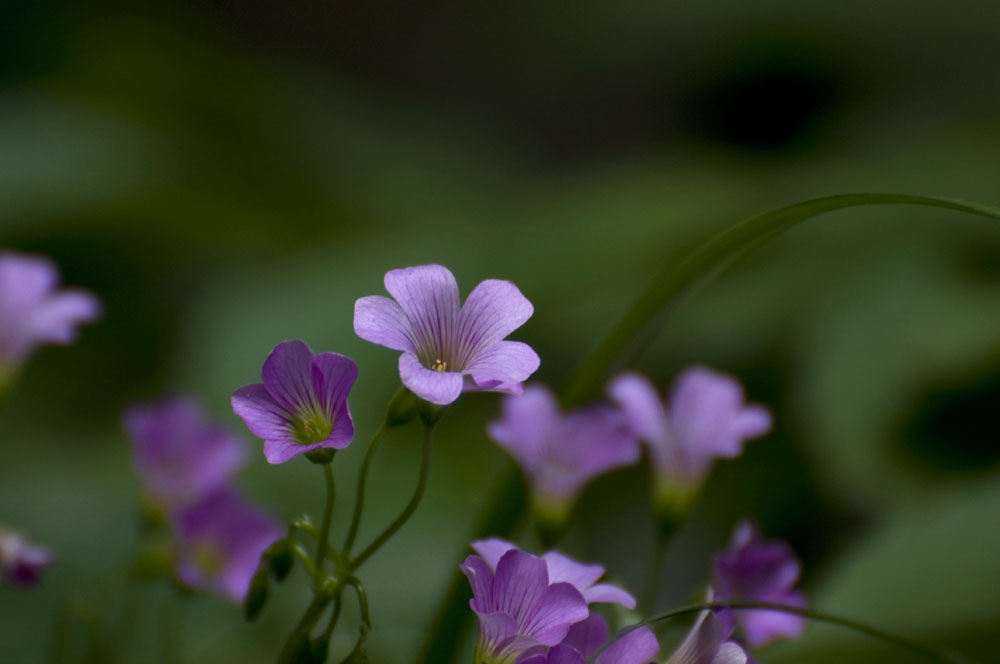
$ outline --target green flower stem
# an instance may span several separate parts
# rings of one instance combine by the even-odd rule
[[[331,463],[322,464],[324,473],[326,488],[326,496],[322,524],[319,533],[315,562],[315,569],[314,578],[322,571],[327,549],[335,500],[335,488],[334,477]]]
[[[327,587],[317,588],[313,600],[285,643],[278,659],[278,664],[293,664],[296,646],[304,639],[308,639],[310,632],[329,604],[338,597],[339,586],[330,579],[331,583]]]
[[[643,590],[640,605],[647,612],[654,609],[659,588],[661,584],[664,564],[663,560],[673,533],[663,528],[658,528],[657,537],[652,556],[645,586]]]
[[[338,593],[334,600],[334,605],[329,622],[320,637],[327,642],[331,638],[340,616],[342,609],[342,600],[341,593]]]
[[[798,615],[813,620],[835,625],[855,631],[912,653],[936,664],[958,664],[953,659],[935,650],[913,642],[905,638],[882,631],[859,622],[824,613],[810,609],[768,602],[742,601],[697,603],[696,604],[654,615],[621,631],[588,658],[586,664],[594,664],[598,657],[615,642],[629,633],[642,627],[681,616],[713,609],[755,609],[777,611]]]
[[[421,463],[418,482],[413,496],[403,511],[389,526],[383,533],[354,559],[347,564],[352,572],[360,567],[391,538],[406,523],[416,510],[421,500],[427,484],[429,474],[431,449],[436,423],[425,427]]]
[[[369,443],[360,467],[353,514],[343,548],[343,558],[349,559],[360,525],[364,504],[368,472],[375,452],[388,430],[388,423],[383,423],[376,431]]]
[[[296,543],[292,543],[291,549],[295,556],[300,560],[310,577],[315,578],[318,576],[318,571],[309,555],[301,546]],[[327,557],[329,557],[329,553],[328,551]]]

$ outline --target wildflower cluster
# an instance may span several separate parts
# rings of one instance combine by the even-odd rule
[[[177,396],[127,408],[122,416],[144,497],[145,550],[134,565],[135,578],[170,576],[188,590],[205,590],[242,604],[247,619],[254,620],[267,604],[273,590],[299,566],[308,576],[312,597],[277,657],[280,664],[325,662],[345,601],[356,599],[360,624],[344,664],[365,663],[372,619],[360,568],[392,539],[416,511],[427,485],[433,436],[448,407],[466,392],[502,392],[499,416],[486,427],[488,435],[520,465],[531,493],[530,514],[545,552],[538,556],[499,536],[478,539],[460,567],[471,587],[470,607],[479,628],[473,664],[747,664],[750,651],[776,639],[802,636],[807,601],[798,586],[801,566],[787,542],[766,539],[750,519],[737,524],[728,545],[715,556],[710,577],[697,592],[706,600],[680,644],[664,658],[658,635],[637,616],[652,609],[659,583],[657,556],[641,603],[621,585],[604,581],[605,566],[580,562],[554,548],[562,540],[578,500],[594,478],[648,458],[652,474],[652,507],[659,554],[687,518],[716,460],[739,457],[745,444],[771,430],[771,413],[761,405],[748,403],[736,378],[698,365],[681,372],[665,400],[650,379],[634,371],[609,378],[603,399],[565,410],[552,390],[541,383],[524,385],[540,366],[539,356],[527,344],[506,339],[533,315],[533,306],[511,282],[490,279],[477,284],[462,304],[455,276],[441,265],[425,265],[388,271],[383,282],[392,299],[377,294],[356,300],[353,327],[360,338],[399,352],[399,388],[390,401],[381,425],[372,433],[359,470],[351,516],[340,547],[333,542],[336,452],[351,447],[356,432],[348,401],[360,370],[353,360],[336,352],[315,353],[299,339],[278,343],[262,362],[261,381],[234,390],[231,409],[263,444],[263,454],[269,464],[283,464],[302,456],[322,470],[326,492],[320,521],[304,515],[284,525],[245,498],[235,481],[247,458],[242,440],[225,426],[211,420],[193,398]],[[0,253],[0,384],[7,387],[36,345],[70,341],[77,325],[98,315],[98,300],[86,293],[53,291],[57,275],[48,260]],[[364,547],[357,546],[372,458],[385,437],[412,424],[423,429],[422,455],[413,494],[398,516]],[[54,557],[21,533],[0,528],[0,583],[12,586],[31,586]]]

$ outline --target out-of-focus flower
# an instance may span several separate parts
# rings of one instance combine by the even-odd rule
[[[564,519],[581,491],[592,479],[613,468],[629,465],[638,461],[640,454],[639,444],[617,411],[610,407],[597,405],[578,409],[563,415],[553,394],[544,386],[532,385],[526,388],[523,395],[506,397],[503,401],[501,418],[488,426],[489,436],[504,448],[519,462],[532,488],[536,510],[547,519],[558,522]]]
[[[546,566],[549,582],[554,583],[566,582],[574,586],[588,603],[617,603],[628,609],[635,609],[636,599],[629,593],[620,587],[608,584],[596,583],[605,574],[605,568],[601,565],[580,563],[556,551],[550,551],[540,556]],[[496,570],[501,558],[511,550],[518,550],[514,544],[498,538],[474,541],[471,546],[476,552],[492,569]]]
[[[538,368],[540,361],[533,349],[521,342],[506,341],[505,337],[525,323],[533,313],[533,306],[510,281],[489,279],[477,284],[462,305],[455,277],[441,265],[424,265],[388,271],[384,279],[385,288],[395,300],[380,296],[362,297],[355,303],[354,331],[363,339],[401,352],[399,370],[402,383],[419,397],[434,404],[445,405],[455,401],[464,390],[483,390],[519,393],[523,382]]]
[[[43,344],[68,344],[76,338],[76,326],[97,319],[101,311],[100,301],[92,294],[81,290],[56,290],[59,280],[58,268],[47,258],[5,251],[0,253],[0,383],[7,382],[36,347]]]
[[[222,487],[199,502],[174,514],[173,521],[176,551],[175,572],[180,580],[191,587],[216,592],[235,602],[242,601],[249,587],[262,553],[274,542],[282,536],[282,530],[268,514],[250,505],[232,489]]]
[[[474,660],[476,664],[514,664],[532,648],[556,646],[564,639],[572,625],[586,619],[589,614],[586,601],[578,589],[568,582],[554,582],[550,580],[546,562],[540,558],[513,548],[501,556],[495,567],[479,556],[469,556],[461,566],[472,587],[473,595],[470,605],[479,619],[479,639]]]
[[[128,408],[123,417],[124,426],[132,441],[134,465],[147,492],[155,501],[165,506],[174,507],[191,503],[226,484],[244,461],[245,451],[242,442],[233,433],[209,420],[195,400],[184,397],[170,397],[153,404]]]
[[[343,355],[327,352],[314,355],[303,341],[286,341],[275,347],[263,363],[262,382],[241,387],[232,396],[233,411],[242,418],[253,434],[265,440],[264,452],[268,462],[274,464],[283,463],[296,455],[322,449],[343,449],[351,443],[355,429],[348,407],[348,396],[358,374],[357,364]]]
[[[599,613],[591,612],[588,618],[572,626],[563,641],[544,653],[532,654],[522,659],[518,664],[584,664],[609,638],[609,629],[605,620]],[[620,637],[596,658],[595,664],[647,664],[660,650],[659,644],[653,632],[645,627],[640,627]]]
[[[38,582],[42,571],[54,562],[54,555],[48,548],[32,543],[22,533],[0,529],[0,579],[3,583],[16,587],[26,587],[34,585]]]
[[[732,626],[726,627],[711,611],[705,611],[700,614],[698,619],[682,642],[665,662],[665,664],[747,664],[748,659],[747,653],[741,645],[728,639],[732,631]]]
[[[801,565],[790,546],[784,540],[764,540],[758,527],[747,520],[737,524],[727,548],[715,558],[712,588],[717,601],[756,601],[803,607],[807,604],[805,595],[795,587],[801,572]],[[783,612],[763,610],[727,610],[717,611],[720,622],[726,627],[740,626],[750,646],[757,647],[777,638],[798,638],[804,629],[805,621],[803,617]]]
[[[745,403],[742,387],[733,377],[702,367],[692,367],[680,374],[666,405],[662,402],[656,388],[644,377],[635,373],[624,374],[612,380],[608,389],[609,397],[619,404],[634,434],[647,443],[654,467],[657,509],[664,512],[682,511],[697,492],[716,458],[734,458],[740,455],[746,440],[767,433],[771,427],[771,415],[763,406]]]

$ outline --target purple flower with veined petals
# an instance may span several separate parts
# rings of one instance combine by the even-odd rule
[[[274,464],[283,463],[296,455],[323,448],[344,449],[353,440],[354,428],[348,405],[348,395],[358,375],[357,365],[351,360],[340,354],[328,352],[314,355],[303,341],[286,341],[275,347],[265,361],[262,371],[262,382],[241,387],[232,396],[233,411],[242,418],[253,434],[265,440],[264,454],[268,462]]]
[[[595,603],[617,603],[628,609],[635,609],[636,599],[624,589],[608,584],[596,584],[605,572],[605,568],[598,564],[582,564],[556,551],[550,551],[540,556],[546,565],[550,583],[566,582],[574,586],[581,594],[588,604]],[[495,570],[501,558],[510,550],[519,550],[513,543],[497,538],[474,541],[471,546],[476,552],[491,568]]]
[[[747,520],[736,525],[728,547],[715,558],[712,588],[717,601],[760,601],[802,607],[807,605],[805,595],[795,587],[801,572],[801,565],[788,543],[782,540],[764,540],[758,527]],[[749,644],[754,647],[762,645],[776,638],[798,639],[805,627],[805,619],[801,616],[781,612],[755,609],[751,610],[718,610],[719,620],[730,627],[740,624]]]
[[[565,638],[571,626],[587,618],[589,614],[586,601],[577,588],[566,582],[554,582],[550,580],[546,562],[540,558],[516,549],[511,549],[501,556],[495,567],[479,556],[468,556],[461,567],[472,587],[473,595],[470,605],[478,617],[480,635],[474,660],[475,664],[513,664],[534,648],[555,646]]]
[[[271,544],[282,536],[282,531],[276,521],[266,513],[250,505],[231,488],[221,488],[199,502],[172,515],[176,544],[175,571],[179,579],[188,586],[216,592],[235,602],[242,601],[257,567],[261,555]]]
[[[6,381],[13,374],[37,346],[43,344],[67,344],[75,340],[77,325],[95,320],[101,313],[100,301],[90,293],[79,290],[56,290],[59,280],[58,268],[47,258],[8,252],[0,252],[0,373]]]
[[[146,490],[155,501],[173,507],[191,503],[227,483],[244,461],[245,453],[243,442],[231,432],[208,419],[196,401],[185,397],[171,397],[147,406],[133,406],[127,409],[123,417],[124,426],[132,441],[134,465]]]
[[[749,660],[746,652],[741,645],[728,639],[732,632],[732,626],[723,624],[716,615],[709,611],[704,611],[700,615],[686,637],[664,664],[747,664]]]
[[[587,619],[573,625],[562,642],[543,653],[529,655],[518,662],[518,664],[584,664],[609,638],[609,629],[605,620],[599,613],[591,612]],[[653,632],[645,627],[640,627],[620,637],[596,658],[595,664],[646,664],[659,652],[660,646]]]
[[[608,390],[610,398],[619,404],[634,434],[647,443],[653,462],[656,479],[658,500],[668,502],[675,497],[682,503],[698,489],[716,458],[737,458],[748,439],[766,434],[771,429],[771,415],[762,405],[745,404],[742,387],[733,377],[702,367],[692,367],[683,372],[677,380],[666,406],[661,400],[656,388],[644,377],[635,373],[624,374],[611,381]]]
[[[38,583],[42,571],[54,562],[54,554],[47,548],[33,543],[21,533],[0,529],[0,582],[15,587],[29,587]]]
[[[597,405],[578,409],[563,415],[553,394],[543,385],[531,385],[526,388],[523,395],[503,398],[501,418],[487,426],[490,437],[504,448],[519,462],[533,490],[536,508],[558,521],[562,519],[586,484],[594,478],[614,468],[634,464],[640,458],[640,446],[618,412],[607,406]]]
[[[482,390],[520,394],[521,383],[537,370],[540,362],[536,353],[525,343],[504,340],[506,336],[524,324],[533,314],[533,306],[510,281],[490,279],[483,281],[474,288],[462,305],[455,277],[441,265],[424,265],[388,271],[384,279],[385,288],[395,300],[376,295],[356,300],[354,323],[355,333],[363,339],[401,352],[399,370],[402,383],[420,398],[439,405],[451,404],[464,391]]]

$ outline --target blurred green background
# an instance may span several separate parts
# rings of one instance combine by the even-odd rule
[[[0,9],[0,245],[53,256],[68,282],[98,292],[108,311],[74,346],[38,352],[0,418],[0,517],[58,549],[59,561],[36,592],[0,592],[0,662],[43,662],[65,597],[132,617],[126,661],[159,662],[157,638],[165,621],[176,620],[178,662],[270,662],[308,597],[301,574],[280,590],[258,625],[245,625],[237,608],[205,595],[182,603],[154,586],[121,601],[115,575],[137,546],[137,489],[118,415],[125,404],[169,392],[193,393],[217,417],[243,432],[227,403],[234,388],[255,380],[269,348],[288,337],[353,356],[362,370],[351,401],[360,441],[370,435],[396,382],[396,353],[360,341],[352,332],[353,300],[382,291],[381,276],[389,268],[436,261],[451,267],[465,293],[487,276],[513,279],[535,305],[535,317],[514,336],[535,346],[543,361],[537,379],[559,385],[656,273],[721,228],[764,210],[812,197],[854,191],[897,191],[1000,203],[1000,5],[982,0],[914,2],[533,2],[481,7],[466,3],[174,2],[123,3],[13,0]],[[704,582],[711,554],[739,517],[756,515],[769,535],[789,538],[805,562],[805,585],[815,606],[950,649],[972,661],[994,661],[1000,622],[1000,445],[1000,224],[916,207],[838,212],[795,230],[748,258],[674,310],[670,324],[635,365],[665,386],[680,367],[698,361],[741,376],[751,398],[774,408],[777,430],[714,473],[702,502],[669,551],[659,606],[682,604]],[[373,610],[372,662],[413,663],[480,508],[512,462],[484,436],[484,423],[498,412],[495,394],[461,398],[441,427],[429,492],[415,518],[364,570]],[[602,561],[635,591],[643,581],[652,539],[645,466],[604,477],[586,493],[564,548],[580,558]],[[321,473],[302,460],[271,468],[247,433],[251,462],[240,481],[248,493],[284,518],[320,511]],[[406,503],[419,456],[413,432],[391,438],[376,460],[364,541]],[[760,658],[773,664],[911,661],[850,633],[813,625],[800,643],[773,645]],[[337,457],[341,533],[361,449]],[[342,630],[335,655],[354,637]]]

